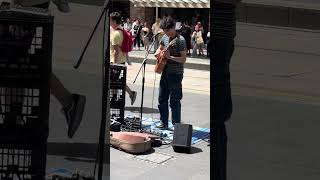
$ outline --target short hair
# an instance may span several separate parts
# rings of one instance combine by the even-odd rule
[[[160,28],[163,29],[170,29],[175,27],[175,21],[170,17],[167,17],[163,18],[160,22]]]
[[[117,24],[121,24],[122,20],[121,14],[118,12],[113,12],[110,14],[110,18],[115,21],[116,21]]]

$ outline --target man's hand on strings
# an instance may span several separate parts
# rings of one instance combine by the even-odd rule
[[[170,59],[170,51],[168,50],[163,52],[165,57],[167,58],[165,59]]]

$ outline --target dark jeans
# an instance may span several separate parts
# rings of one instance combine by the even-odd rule
[[[137,44],[139,49],[140,48],[141,40],[140,34],[139,36],[138,34],[136,38],[135,36],[134,42],[134,46],[135,48]]]
[[[159,95],[158,99],[159,103],[158,107],[160,112],[160,119],[163,124],[168,125],[168,120],[169,114],[168,103],[170,97],[170,106],[172,114],[172,123],[180,123],[181,121],[181,105],[180,101],[181,101],[183,95],[182,92],[182,84],[183,74],[168,73],[164,71],[161,76],[159,91]]]

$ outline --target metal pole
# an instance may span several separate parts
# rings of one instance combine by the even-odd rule
[[[98,158],[99,156],[98,171],[98,180],[102,180],[103,170],[105,142],[106,140],[106,136],[110,134],[109,130],[110,124],[110,97],[109,89],[110,91],[109,84],[109,79],[110,57],[109,55],[110,45],[109,41],[110,37],[110,23],[109,18],[107,18],[109,15],[109,6],[108,8],[109,0],[107,4],[106,4],[104,12],[105,12],[104,26],[105,30],[104,32],[107,36],[107,47],[105,51],[105,54],[103,58],[103,65],[102,69],[103,73],[102,82],[102,110],[101,117],[102,115],[100,129],[99,142],[98,153],[99,151]],[[107,154],[110,156],[110,153]],[[110,159],[110,157],[107,158]]]
[[[158,15],[159,11],[158,7],[156,7],[156,19],[154,20],[157,20],[159,16],[159,13]]]

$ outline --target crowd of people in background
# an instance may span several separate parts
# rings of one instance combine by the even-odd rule
[[[122,24],[124,29],[132,34],[134,41],[133,46],[133,50],[139,50],[137,51],[144,50],[146,51],[152,48],[154,53],[158,47],[161,37],[164,33],[160,27],[160,18],[156,19],[156,20],[152,25],[147,22],[143,22],[139,19],[132,19],[127,18]],[[199,20],[196,24],[190,25],[188,21],[181,22],[177,21],[175,29],[181,35],[185,38],[187,45],[187,55],[193,57],[209,56],[209,51],[204,55],[204,49],[208,49],[210,46],[210,30],[205,35],[205,32],[202,24]],[[160,35],[155,38],[155,42],[151,48],[150,46],[153,40],[152,37],[156,34],[160,34]]]

